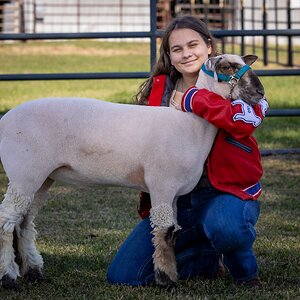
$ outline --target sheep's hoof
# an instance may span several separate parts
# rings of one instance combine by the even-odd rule
[[[20,290],[19,286],[16,279],[13,279],[7,274],[3,276],[1,281],[2,285],[3,288],[5,289],[14,291],[18,293]]]
[[[173,290],[176,286],[176,282],[172,281],[170,278],[164,271],[158,269],[156,270],[155,271],[155,279],[156,283],[159,287],[167,289],[169,291]]]
[[[44,281],[44,277],[42,273],[39,269],[34,269],[30,268],[24,275],[24,277],[26,281],[34,283],[38,283]]]

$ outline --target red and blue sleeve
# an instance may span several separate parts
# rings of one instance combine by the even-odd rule
[[[240,99],[232,101],[225,99],[218,95],[205,89],[198,90],[197,88],[193,87],[186,91],[182,99],[182,110],[188,112],[192,112],[205,119],[216,127],[224,130],[238,138],[242,138],[251,135],[254,131],[261,123],[265,115],[268,105],[265,99],[261,100],[257,105],[250,105]]]

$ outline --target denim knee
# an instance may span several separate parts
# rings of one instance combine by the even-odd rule
[[[153,262],[152,256],[154,249],[152,242],[150,219],[145,219],[139,223],[127,238],[118,251],[110,265],[107,274],[107,280],[113,284],[121,284],[134,286],[145,285],[151,283],[154,277]]]
[[[257,221],[259,214],[259,205],[257,201],[248,200],[242,200],[230,194],[221,194],[211,200],[201,218],[201,222],[203,226],[206,235],[218,252],[223,253],[234,251],[250,249],[256,237],[256,234],[254,226]]]
[[[254,227],[250,224],[245,223],[245,224],[238,223],[233,225],[232,223],[225,226],[220,223],[216,223],[209,228],[205,225],[205,231],[210,240],[212,244],[219,253],[226,253],[232,251],[234,251],[250,249],[255,241],[256,235]]]
[[[144,262],[146,263],[139,268],[131,261],[127,261],[127,263],[119,264],[118,261],[113,261],[109,267],[107,273],[107,281],[112,284],[124,285],[135,286],[145,286],[150,284],[154,281],[154,277],[153,262],[152,255]]]

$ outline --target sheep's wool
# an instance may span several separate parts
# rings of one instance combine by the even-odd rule
[[[32,197],[21,195],[18,193],[17,189],[13,188],[9,183],[8,188],[3,201],[1,205],[0,219],[0,223],[3,224],[1,229],[3,235],[3,232],[12,233],[14,232],[16,222],[20,222],[23,217],[22,212],[28,210],[32,200]]]
[[[174,213],[173,208],[169,205],[165,204],[161,204],[150,209],[150,219],[152,228],[157,227],[155,226],[162,228],[168,228],[174,225]]]

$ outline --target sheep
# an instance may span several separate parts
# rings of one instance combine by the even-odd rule
[[[32,281],[42,281],[43,258],[35,246],[36,232],[34,226],[34,220],[46,197],[48,190],[55,181],[71,184],[94,187],[105,184],[129,187],[150,193],[152,205],[150,216],[153,229],[153,242],[155,249],[153,256],[156,283],[163,287],[173,287],[177,281],[176,263],[173,244],[175,240],[176,231],[181,228],[176,219],[176,201],[178,196],[186,194],[194,188],[201,177],[203,166],[212,146],[217,130],[214,126],[196,115],[165,107],[153,107],[111,103],[94,99],[72,98],[46,98],[25,102],[6,113],[0,121],[0,157],[9,182],[6,194],[0,206],[0,277],[4,288],[18,290],[17,278],[21,275]],[[206,88],[219,94],[224,98],[243,99],[250,103],[258,103],[264,95],[263,87],[256,75],[247,67],[243,74],[230,77],[228,82],[217,79],[218,73],[232,75],[231,64],[240,68],[251,64],[258,58],[254,55],[240,56],[227,54],[208,59],[199,74],[197,88]],[[15,255],[13,247],[14,240],[17,250]]]

